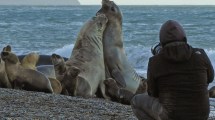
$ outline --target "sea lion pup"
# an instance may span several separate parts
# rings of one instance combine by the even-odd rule
[[[56,78],[54,67],[53,65],[39,65],[41,66],[36,66],[37,71],[38,71],[44,74],[49,78]]]
[[[57,79],[58,79],[61,83],[63,79],[65,74],[68,67],[66,66],[65,59],[61,57],[62,56],[56,54],[52,54],[51,58],[52,62],[52,63],[54,66],[54,67],[56,78]],[[69,95],[69,94],[66,88],[64,87],[66,86],[62,86],[62,90],[61,94],[65,95]]]
[[[11,84],[8,78],[7,74],[5,70],[5,63],[0,57],[0,87],[3,88],[12,88]]]
[[[5,68],[5,63],[0,56],[0,87],[5,88],[12,88],[12,86],[8,78]],[[9,45],[5,47],[4,47],[2,51],[9,51],[10,52],[11,51],[11,47]]]
[[[68,67],[62,81],[62,86],[66,86],[65,87],[68,91],[70,95],[86,97],[93,97],[95,94],[98,88],[101,90],[103,97],[108,99],[108,98],[105,93],[105,86],[103,82],[105,79],[105,69],[104,64],[103,49],[102,40],[103,32],[106,26],[106,24],[108,20],[104,14],[99,14],[88,21],[84,24],[80,31],[78,36],[70,58],[66,63]]]
[[[37,70],[36,65],[38,61],[39,57],[39,54],[32,52],[34,53],[30,53],[28,54],[22,59],[21,63],[22,67],[28,69]],[[44,73],[40,71],[42,73],[47,77],[48,77],[48,78],[50,82],[54,93],[59,94],[61,93],[62,89],[62,87],[60,81],[59,82],[56,78],[55,80],[55,76],[47,75]],[[45,69],[47,69],[46,67]],[[53,67],[52,69],[54,69]]]
[[[106,78],[111,78],[115,79],[119,86],[126,89],[134,94],[136,93],[138,88],[140,84],[141,79],[134,69],[130,64],[126,56],[125,51],[123,48],[122,26],[122,14],[118,6],[112,1],[107,0],[103,0],[102,3],[102,7],[97,13],[97,14],[101,14],[102,13],[106,15],[108,19],[107,27],[106,28],[103,35],[103,39],[104,55],[106,71]],[[108,83],[110,82],[105,82]]]
[[[31,70],[36,70],[36,65],[39,59],[39,54],[38,54],[34,52],[28,54],[22,59],[21,64],[24,68],[33,69]]]
[[[66,62],[65,61],[61,56],[56,54],[52,54],[51,58],[52,62],[52,63],[54,66],[55,74],[56,78],[60,81],[62,81],[68,67],[66,66]]]
[[[21,61],[21,65],[25,68],[36,70],[44,74],[49,78],[55,78],[55,74],[53,65],[43,65],[37,66],[38,61],[40,57],[40,55],[36,53],[32,52],[33,53],[30,53],[23,57],[23,59]]]
[[[36,65],[36,66],[47,65],[52,65],[52,62],[50,58],[52,56],[48,55],[41,55],[40,54],[39,59]],[[19,60],[21,61],[26,55],[18,55]],[[69,59],[65,57],[62,57],[66,60],[65,61]]]
[[[18,85],[22,85],[18,87],[22,87],[20,88],[24,87],[22,86],[23,84],[26,89],[26,90],[37,91],[45,92],[49,93],[53,93],[53,90],[51,86],[50,82],[46,76],[39,72],[34,70],[28,69],[23,68],[20,63],[18,58],[15,54],[11,52],[3,51],[1,54],[2,59],[5,61],[5,66],[6,72],[11,83]]]

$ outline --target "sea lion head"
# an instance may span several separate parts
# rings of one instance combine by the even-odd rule
[[[59,65],[64,63],[65,62],[63,58],[59,55],[55,54],[52,54],[51,58],[53,66],[54,65]]]
[[[19,63],[19,59],[18,58],[15,54],[11,52],[3,51],[1,54],[1,56],[3,60],[13,64],[15,64]]]
[[[4,51],[11,52],[12,50],[10,49],[12,49],[10,45],[6,45],[8,46],[4,47],[2,51]]]
[[[57,79],[61,81],[64,74],[65,74],[66,70],[66,68],[64,58],[63,59],[60,55],[54,54],[53,53],[51,57],[52,63],[54,66],[55,74],[57,78]]]
[[[102,37],[103,33],[104,29],[105,31],[106,25],[106,24],[108,21],[107,17],[103,14],[98,14],[97,16],[91,17],[93,18],[88,21],[87,22],[83,27],[81,30],[80,35],[78,36],[91,37]]]
[[[30,53],[23,58],[22,63],[23,64],[33,65],[35,68],[35,66],[37,63],[39,59],[39,54],[35,53],[36,52],[32,52]]]
[[[109,21],[115,21],[116,19],[121,22],[119,23],[122,24],[122,20],[123,16],[122,18],[122,13],[118,6],[112,1],[108,0],[102,0],[102,8],[96,13],[99,14],[105,14]]]

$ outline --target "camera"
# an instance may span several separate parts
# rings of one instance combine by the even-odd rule
[[[160,43],[157,43],[151,47],[151,53],[154,55],[160,54],[158,53],[161,51],[162,47]]]

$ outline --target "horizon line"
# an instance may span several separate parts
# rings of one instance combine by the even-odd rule
[[[73,5],[69,4],[71,5],[65,4],[58,4],[60,5],[52,4],[0,4],[0,6],[102,6],[98,4],[75,4]],[[136,4],[138,5],[134,4],[130,5],[124,4],[117,4],[120,6],[215,6],[215,4],[210,4],[212,5],[206,4],[146,4],[140,5]]]

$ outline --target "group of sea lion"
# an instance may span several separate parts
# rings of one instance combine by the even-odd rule
[[[20,61],[16,54],[12,52],[11,46],[7,45],[9,46],[4,47],[2,52],[1,53],[1,73],[2,75],[0,79],[1,83],[3,83],[0,87],[10,88],[19,89],[29,90],[34,91],[39,91],[43,92],[52,93],[54,92],[49,79],[42,73],[35,70],[35,64],[38,57],[38,55],[33,53],[28,55],[20,62]]]
[[[12,52],[10,46],[6,46],[1,53],[0,76],[0,87],[12,88],[51,93],[64,94],[64,95],[88,97],[102,97],[102,98],[114,100],[113,95],[115,91],[109,90],[109,86],[113,85],[125,89],[133,94],[146,92],[147,85],[145,80],[142,79],[135,71],[128,61],[123,47],[122,26],[122,14],[118,6],[113,1],[107,0],[103,0],[101,9],[96,14],[96,15],[86,22],[82,27],[79,33],[70,58],[68,59],[62,57],[56,54],[52,54],[51,56],[39,55],[35,53],[31,53],[25,56],[17,56]]]

